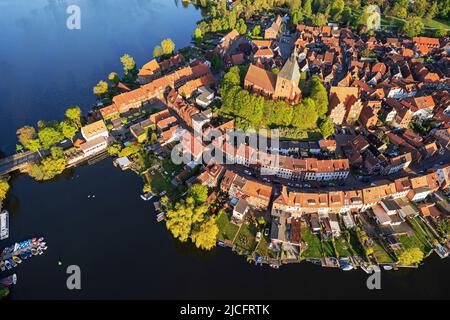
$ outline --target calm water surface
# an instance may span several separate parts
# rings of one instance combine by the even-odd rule
[[[381,291],[375,292],[365,289],[366,274],[360,271],[344,273],[338,270],[324,269],[309,264],[291,265],[276,271],[269,268],[254,267],[228,250],[219,248],[207,253],[197,250],[190,245],[183,245],[174,240],[156,220],[150,204],[139,199],[142,183],[140,178],[131,173],[123,173],[113,167],[109,159],[92,166],[79,168],[49,183],[36,183],[26,176],[15,176],[12,182],[12,192],[6,204],[11,212],[11,238],[1,243],[0,247],[35,236],[46,236],[49,248],[45,254],[27,261],[17,268],[18,284],[13,290],[11,299],[39,299],[62,298],[72,299],[131,298],[307,298],[449,298],[450,287],[448,263],[435,257],[428,259],[420,270],[383,273]],[[16,128],[39,120],[59,118],[68,105],[77,104],[88,111],[94,100],[90,89],[100,79],[105,79],[110,71],[121,71],[119,57],[125,53],[131,54],[140,65],[150,59],[153,47],[163,38],[169,35],[179,47],[187,44],[201,13],[193,7],[184,8],[178,1],[164,0],[86,0],[82,1],[30,0],[26,1],[0,0],[0,146],[3,152],[10,153],[14,150]],[[65,28],[66,10],[68,4],[79,4],[82,10],[82,31],[70,31]],[[72,264],[80,265],[82,272],[82,291],[67,291],[65,268]],[[63,261],[63,266],[58,266],[58,260]]]

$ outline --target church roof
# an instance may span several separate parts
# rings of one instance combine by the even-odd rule
[[[278,76],[291,81],[299,80],[300,78],[300,71],[298,63],[296,53],[295,55],[296,50],[294,50],[294,52],[289,59],[288,59],[283,67],[279,73]]]

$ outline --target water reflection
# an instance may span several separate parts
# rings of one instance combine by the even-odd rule
[[[5,81],[0,81],[0,119],[3,123],[0,127],[0,149],[9,153],[14,152],[16,139],[15,132],[17,128],[26,124],[35,124],[39,119],[48,120],[62,117],[63,110],[70,105],[80,105],[84,111],[90,108],[95,99],[91,88],[101,79],[105,79],[111,71],[122,72],[122,67],[119,58],[125,53],[131,54],[140,66],[151,58],[153,47],[166,37],[172,37],[178,48],[187,45],[201,13],[192,6],[177,8],[176,3],[165,0],[119,0],[109,1],[87,0],[74,0],[69,3],[81,6],[81,30],[67,30],[66,25],[68,1],[44,0],[24,1],[6,0],[0,2],[0,40],[2,44],[0,54],[0,73]]]

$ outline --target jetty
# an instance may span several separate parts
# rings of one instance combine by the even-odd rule
[[[9,236],[9,215],[8,211],[4,210],[0,212],[0,240],[4,240],[8,238]]]

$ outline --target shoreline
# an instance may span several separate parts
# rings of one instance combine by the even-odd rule
[[[88,157],[87,158],[82,160],[84,162],[82,162],[78,164],[77,163],[71,164],[66,166],[64,170],[65,170],[71,167],[72,166],[76,167],[79,165],[90,165],[89,161],[93,158],[102,154],[105,152],[106,152],[106,149],[102,151],[103,153],[100,153],[92,155],[92,158]],[[163,164],[164,161],[168,160],[167,158],[165,159],[161,159],[157,158],[161,161],[158,162],[157,160],[157,164],[161,167],[164,167]],[[140,176],[144,175],[142,174],[144,173],[139,171],[139,170],[133,171]],[[150,168],[147,168],[146,164],[144,162],[144,166],[146,170],[143,172],[148,172]],[[94,113],[99,110],[92,109],[88,114]],[[179,52],[182,50],[186,50],[187,48],[191,48],[190,46],[183,48],[182,48],[177,51]],[[247,259],[251,257],[253,258],[257,258],[258,257],[253,257],[249,255],[243,255],[247,257]],[[307,258],[303,258],[298,262],[302,262],[304,260],[308,260]],[[435,249],[433,248],[428,254],[428,255],[432,253]],[[163,178],[167,180],[167,174],[166,176],[164,173]],[[277,266],[280,266],[287,263],[279,262],[281,263]],[[326,189],[322,188],[319,189],[326,192]],[[148,180],[148,178],[143,177],[144,181]],[[162,192],[160,192],[156,195],[161,195]],[[145,150],[149,153],[145,154],[147,155],[151,153],[147,151],[149,150]],[[397,267],[399,266],[394,263],[391,265],[396,265]],[[134,161],[130,161],[133,162],[138,162],[138,160]],[[58,174],[63,174],[64,171],[62,171],[62,172]],[[41,161],[43,159],[38,159],[38,161]],[[239,232],[237,232],[235,236],[237,236]],[[292,261],[291,263],[298,263],[293,261]],[[342,191],[342,189],[340,189],[337,191]],[[180,193],[181,193],[181,191],[177,189]],[[429,241],[428,237],[427,239],[426,237],[427,241]],[[326,257],[329,258],[334,258],[332,257]],[[150,181],[148,181],[146,182],[150,183]],[[253,254],[255,252],[252,252],[252,256]],[[128,147],[127,145],[124,149],[127,147]],[[46,150],[47,152],[50,150]],[[155,154],[151,154],[152,156]],[[265,237],[260,236],[263,238]],[[133,119],[132,123],[134,121]],[[82,127],[79,128],[82,129]],[[108,131],[110,131],[109,128]],[[113,156],[110,157],[113,158]],[[428,169],[433,169],[431,168],[430,168]],[[183,181],[182,185],[184,183]],[[266,238],[268,237],[266,236],[265,236]],[[361,258],[362,257],[358,256],[359,257]],[[322,266],[324,266],[323,263]],[[405,266],[403,267],[408,267],[406,266]],[[127,130],[129,129],[128,127]],[[256,247],[255,250],[256,252]]]

